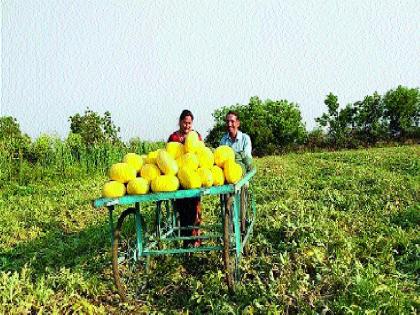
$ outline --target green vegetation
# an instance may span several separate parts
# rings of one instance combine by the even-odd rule
[[[226,131],[226,127],[225,119],[228,112],[232,110],[238,113],[241,124],[241,130],[245,132],[251,137],[254,154],[261,155],[273,154],[277,148],[291,147],[304,144],[306,137],[306,131],[298,105],[293,103],[290,103],[286,100],[277,101],[267,100],[263,102],[257,97],[252,97],[247,105],[242,105],[238,104],[233,106],[225,107],[216,110],[213,114],[215,125],[209,133],[206,140],[212,147],[217,147],[222,136]]]
[[[420,133],[420,89],[411,89],[403,86],[399,86],[394,90],[389,90],[383,97],[376,92],[370,96],[366,96],[362,101],[358,101],[353,104],[348,104],[342,109],[339,108],[338,97],[331,93],[327,97],[324,103],[327,107],[328,111],[315,120],[322,127],[327,127],[327,134],[324,140],[324,146],[327,145],[337,148],[349,147],[352,148],[364,145],[371,145],[381,141],[390,141],[390,140],[402,142],[408,139],[419,139]]]
[[[106,210],[94,209],[90,202],[99,196],[102,185],[107,180],[102,168],[81,169],[83,162],[71,162],[62,176],[57,163],[48,161],[24,164],[13,175],[0,178],[0,313],[14,314],[31,313],[86,313],[90,314],[158,312],[167,313],[198,312],[263,314],[270,313],[354,313],[414,314],[420,307],[420,150],[420,145],[322,153],[289,154],[282,156],[269,156],[255,160],[258,171],[252,186],[256,199],[258,215],[249,255],[241,265],[243,278],[235,296],[229,295],[224,279],[220,253],[155,257],[153,272],[148,275],[139,275],[139,299],[128,303],[120,303],[112,278],[108,218]],[[213,199],[205,199],[203,210],[204,220],[209,220]],[[2,172],[9,164],[8,157],[3,160]],[[113,153],[118,160],[123,156],[122,151]],[[35,173],[43,171],[43,177],[37,177]]]
[[[386,143],[420,143],[420,88],[410,88],[399,86],[395,89],[391,89],[382,96],[375,92],[371,95],[365,96],[363,100],[348,104],[344,107],[340,106],[337,96],[332,93],[327,94],[324,103],[328,110],[315,120],[319,127],[311,131],[307,131],[300,112],[299,105],[286,100],[274,101],[269,99],[262,102],[257,96],[251,98],[248,104],[239,104],[223,107],[212,112],[215,123],[205,140],[213,146],[216,146],[225,130],[225,117],[227,112],[231,110],[235,111],[239,114],[241,122],[241,130],[249,134],[253,143],[253,153],[260,156],[305,149],[306,150],[350,148],[356,148],[369,147]]]
[[[71,133],[80,136],[81,143],[87,146],[91,146],[96,144],[105,143],[110,143],[115,144],[122,143],[118,136],[119,131],[120,133],[120,128],[116,126],[113,122],[111,117],[111,113],[108,111],[105,112],[103,117],[97,113],[87,108],[83,115],[77,114],[69,118],[70,123],[70,127]]]

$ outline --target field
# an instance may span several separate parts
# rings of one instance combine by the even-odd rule
[[[291,154],[256,159],[257,171],[252,187],[256,197],[258,216],[251,244],[251,253],[243,260],[242,269],[243,280],[234,296],[230,295],[224,282],[220,253],[171,256],[156,258],[152,275],[139,275],[142,285],[142,292],[138,300],[125,303],[120,302],[112,280],[108,219],[106,209],[93,209],[90,202],[100,195],[101,186],[107,180],[101,171],[93,177],[77,172],[61,177],[54,176],[21,184],[11,182],[0,184],[0,313],[10,314],[43,313],[69,314],[148,313],[217,313],[224,314],[311,313],[334,314],[340,313],[359,314],[377,313],[390,314],[417,314],[420,308],[420,145],[399,147],[320,153]],[[203,208],[203,218],[213,202],[206,199]]]

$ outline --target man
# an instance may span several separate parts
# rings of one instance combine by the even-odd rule
[[[220,141],[220,145],[227,145],[231,147],[235,152],[237,161],[245,166],[246,171],[249,171],[252,167],[252,149],[251,140],[249,136],[239,130],[240,125],[240,121],[237,113],[233,111],[229,111],[226,116],[226,122],[227,132],[223,136]]]
[[[220,145],[229,145],[235,152],[235,159],[238,164],[241,165],[244,174],[253,168],[252,157],[252,149],[251,140],[249,136],[239,130],[240,125],[240,121],[237,113],[233,111],[229,111],[226,116],[226,123],[227,133],[224,134],[220,141]],[[249,201],[248,200],[249,196],[248,191],[249,183],[245,183],[241,189],[240,216],[240,226],[241,234],[245,235],[248,220],[247,219],[250,215]],[[243,251],[247,251],[245,247]]]

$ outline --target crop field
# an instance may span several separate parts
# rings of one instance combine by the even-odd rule
[[[100,196],[101,188],[107,178],[102,171],[90,176],[76,171],[65,176],[44,177],[40,180],[0,183],[0,314],[74,314],[165,313],[278,314],[418,314],[420,305],[420,145],[333,152],[290,154],[256,159],[257,173],[251,185],[256,199],[258,216],[250,244],[250,253],[242,260],[241,269],[242,278],[235,295],[231,295],[225,283],[221,253],[216,252],[158,257],[154,258],[151,273],[138,275],[139,290],[137,299],[122,303],[114,286],[112,275],[108,214],[106,209],[94,209],[90,202]],[[211,219],[213,200],[205,198],[202,209],[204,221]]]

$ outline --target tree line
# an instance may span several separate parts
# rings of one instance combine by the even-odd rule
[[[325,99],[326,111],[319,117],[315,119],[318,128],[307,132],[298,104],[293,103],[286,100],[275,101],[269,100],[262,101],[257,97],[252,97],[247,105],[238,104],[219,108],[213,114],[215,123],[205,140],[213,145],[217,145],[218,141],[225,129],[224,119],[227,112],[233,110],[239,113],[242,131],[248,133],[252,140],[255,155],[264,155],[299,149],[330,149],[353,148],[376,145],[380,142],[413,142],[418,143],[420,138],[420,93],[419,88],[411,88],[399,86],[395,89],[391,89],[381,96],[376,92],[371,95],[366,96],[363,100],[348,104],[344,107],[340,106],[338,97],[332,93],[328,94]]]
[[[241,122],[241,130],[249,134],[252,139],[254,154],[259,156],[297,150],[301,150],[353,148],[376,145],[380,143],[392,142],[402,143],[406,142],[419,143],[420,135],[420,89],[399,86],[381,95],[376,92],[359,101],[340,107],[338,96],[331,93],[327,95],[324,102],[327,111],[315,119],[317,126],[314,130],[308,131],[305,124],[298,104],[284,100],[261,100],[258,96],[251,97],[248,104],[238,104],[221,107],[213,112],[214,123],[205,140],[207,144],[214,147],[218,146],[219,140],[225,131],[225,117],[227,112],[231,110],[238,112]],[[163,146],[163,142],[144,141],[139,138],[132,138],[125,144],[119,137],[120,128],[113,122],[111,115],[108,111],[101,115],[87,108],[83,114],[78,113],[69,117],[70,132],[64,141],[50,135],[43,135],[34,140],[21,131],[17,120],[9,116],[0,117],[0,164],[9,164],[16,160],[21,164],[23,160],[31,164],[57,165],[57,161],[63,159],[69,163],[84,163],[93,167],[105,167],[123,153],[130,151],[142,154]]]

